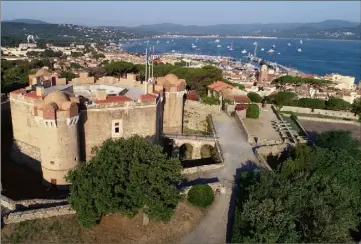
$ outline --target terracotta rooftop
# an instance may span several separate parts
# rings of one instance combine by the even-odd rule
[[[251,100],[247,97],[249,96],[234,96],[233,99],[236,103],[251,103]]]
[[[228,88],[232,89],[233,87],[233,86],[221,81],[217,81],[212,84],[207,86],[209,88],[207,89],[213,90],[218,92],[224,89]]]
[[[95,103],[99,104],[112,103],[120,103],[133,101],[132,99],[126,96],[109,96],[104,100],[95,100]]]
[[[140,96],[140,101],[152,101],[156,100],[157,96],[152,94],[145,94]]]
[[[30,92],[24,95],[25,98],[38,99],[42,97],[40,96],[38,96],[35,91],[31,91],[33,92]]]

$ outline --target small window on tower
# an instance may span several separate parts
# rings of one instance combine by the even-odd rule
[[[115,133],[119,133],[119,127],[115,127]]]
[[[123,125],[121,120],[114,120],[112,123],[112,137],[117,138],[121,137],[122,135],[123,137],[123,129],[122,127]]]

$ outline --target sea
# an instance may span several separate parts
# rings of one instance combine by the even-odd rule
[[[145,39],[122,42],[121,49],[134,53],[145,53],[145,49],[150,48],[155,50],[155,54],[160,54],[174,52],[186,54],[196,54],[216,56],[227,56],[232,57],[238,61],[246,61],[248,53],[254,54],[255,48],[255,42],[257,42],[256,56],[271,62],[275,62],[284,66],[298,70],[304,73],[322,75],[334,73],[338,73],[342,75],[354,76],[356,85],[361,79],[361,41],[332,40],[302,39],[302,45],[299,39],[258,39],[249,38],[245,39],[241,38],[218,38],[219,42],[215,42],[217,38],[160,38],[156,39]],[[274,44],[274,53],[268,53]],[[232,46],[234,51],[230,51],[226,46]],[[245,54],[241,53],[244,49],[248,52]],[[301,48],[302,52],[298,52],[298,48]],[[193,43],[196,47],[192,48]]]

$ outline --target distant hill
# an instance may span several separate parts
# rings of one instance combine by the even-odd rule
[[[218,35],[222,36],[227,35],[252,35],[259,36],[264,35],[280,37],[294,37],[314,35],[316,34],[311,34],[328,30],[338,31],[338,29],[349,28],[354,28],[361,24],[359,23],[340,20],[327,20],[322,22],[310,23],[282,23],[262,24],[258,23],[252,24],[224,24],[204,26],[174,24],[168,23],[148,25],[143,25],[136,27],[115,26],[114,28],[120,30],[125,30],[139,33],[144,32],[158,34],[169,34],[192,35]],[[324,38],[330,38],[333,36],[324,36]],[[317,37],[321,39],[321,36]],[[349,35],[348,38],[352,38]]]
[[[25,43],[27,35],[33,35],[39,37],[37,43],[43,43],[50,42],[56,45],[68,45],[71,43],[100,42],[106,43],[113,42],[117,43],[119,39],[126,38],[126,39],[144,37],[144,35],[139,35],[126,31],[121,31],[106,27],[86,27],[77,25],[65,24],[27,24],[19,22],[9,22],[5,21],[1,23],[1,46],[15,46],[24,41]]]
[[[7,22],[20,23],[29,24],[49,24],[49,23],[44,21],[32,19],[16,19],[12,20],[7,20],[3,22]]]

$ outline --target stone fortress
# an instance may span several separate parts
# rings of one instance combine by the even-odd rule
[[[128,137],[134,134],[159,138],[163,133],[178,134],[183,132],[183,113],[186,82],[173,74],[143,82],[137,82],[135,74],[127,74],[126,78],[103,77],[97,80],[92,77],[88,77],[87,73],[81,73],[78,77],[68,82],[44,67],[35,74],[29,76],[29,87],[10,92],[10,104],[14,138],[11,156],[16,162],[24,164],[37,171],[42,172],[44,185],[55,186],[59,188],[67,187],[68,183],[64,177],[82,161],[88,160],[93,156],[92,149],[96,146],[100,146],[106,139],[113,138]]]

